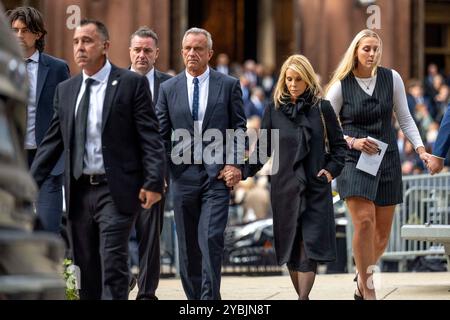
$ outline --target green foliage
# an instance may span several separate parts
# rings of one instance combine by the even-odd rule
[[[65,292],[67,301],[68,300],[79,300],[79,295],[77,287],[77,282],[76,275],[74,272],[73,264],[72,260],[68,259],[64,259],[63,263],[64,271],[63,273],[64,279],[66,283],[66,287]]]

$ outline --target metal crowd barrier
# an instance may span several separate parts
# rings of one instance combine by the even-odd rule
[[[398,263],[398,271],[406,271],[407,261],[415,258],[419,256],[426,256],[433,255],[444,258],[444,247],[442,243],[437,242],[414,240],[408,240],[401,237],[401,228],[405,225],[450,225],[450,173],[444,173],[432,176],[428,174],[408,176],[403,176],[403,203],[396,207],[389,243],[385,252],[381,258],[381,262],[393,261]],[[349,271],[354,270],[352,258],[352,242],[353,230],[352,223],[348,223],[347,228],[347,250],[348,254],[347,265]]]

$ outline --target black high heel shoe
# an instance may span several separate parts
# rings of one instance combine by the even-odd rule
[[[353,281],[356,282],[357,292],[358,290],[359,296],[355,291],[354,296],[354,300],[364,300],[364,298],[361,291],[359,287],[358,280],[358,274],[360,273],[357,273]]]

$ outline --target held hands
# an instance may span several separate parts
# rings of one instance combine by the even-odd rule
[[[143,189],[141,189],[139,194],[139,198],[142,204],[141,203],[142,208],[146,209],[150,209],[152,206],[154,204],[161,200],[161,194],[156,192],[150,191]]]
[[[241,170],[231,165],[225,165],[223,169],[221,170],[219,174],[218,179],[223,179],[225,182],[227,187],[231,188],[235,186],[242,178],[242,174]]]
[[[426,152],[424,147],[418,147],[417,149],[417,153],[418,153],[420,158],[425,164],[429,171],[430,171],[431,175],[433,175],[440,172],[443,168],[444,164],[444,159],[439,158],[432,155]]]
[[[426,163],[427,167],[432,175],[441,172],[444,166],[444,159],[436,157],[432,155],[431,154]]]
[[[332,175],[327,171],[328,170],[323,169],[321,170],[320,170],[317,176],[318,177],[323,176],[321,175],[325,175],[328,181],[329,184],[333,179]]]

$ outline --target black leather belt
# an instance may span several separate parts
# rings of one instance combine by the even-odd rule
[[[107,183],[107,179],[106,174],[88,175],[83,174],[80,178],[79,181],[79,182],[95,186],[96,185],[104,184]]]

